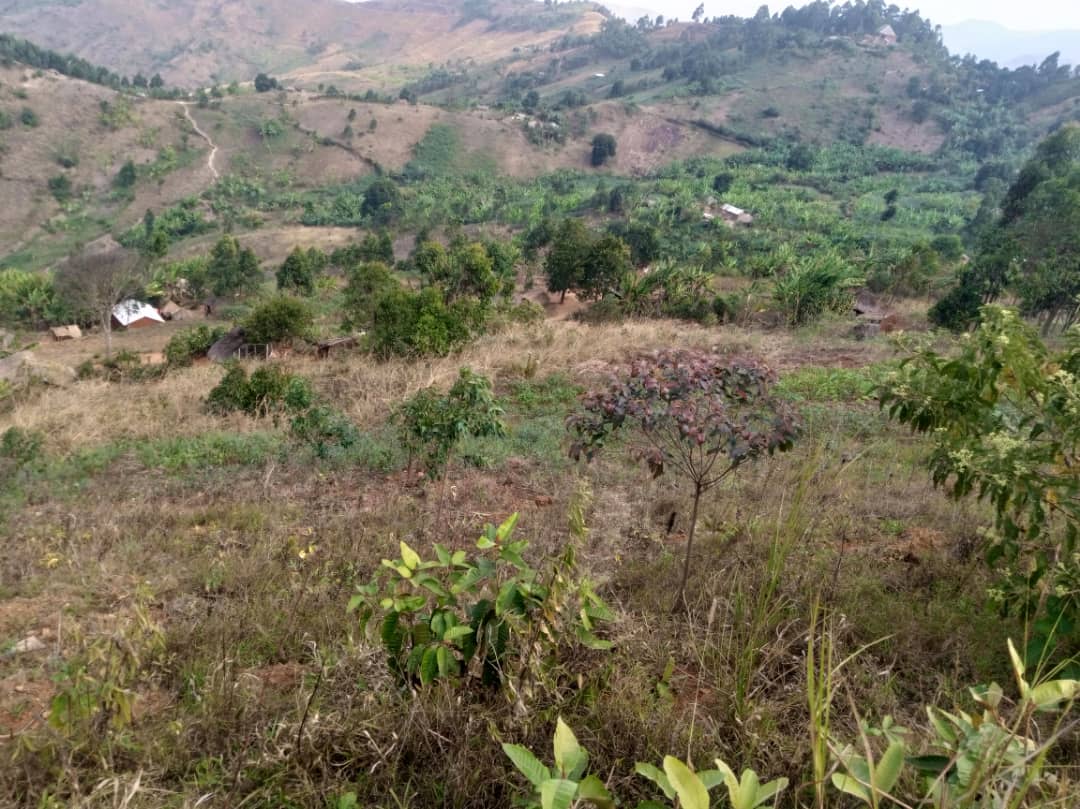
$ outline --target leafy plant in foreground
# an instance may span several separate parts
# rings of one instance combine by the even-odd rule
[[[1054,794],[1053,780],[1044,770],[1049,749],[1064,734],[1066,717],[1080,691],[1080,681],[1072,679],[1045,680],[1032,686],[1025,677],[1025,668],[1011,640],[1007,646],[1020,697],[1009,719],[1002,688],[996,684],[970,689],[971,697],[983,710],[977,715],[960,710],[950,712],[930,706],[926,707],[933,735],[930,754],[912,755],[912,747],[903,739],[910,732],[892,724],[887,716],[882,729],[863,728],[861,743],[833,749],[834,759],[841,767],[830,778],[835,788],[874,809],[884,806],[930,806],[936,809],[995,809],[1028,806],[1027,797],[1048,798]],[[894,794],[906,766],[922,776],[923,796]],[[1036,742],[1035,713],[1060,715],[1041,744]],[[884,737],[886,748],[879,756],[875,756],[870,736]]]
[[[720,355],[695,351],[667,350],[639,357],[603,388],[585,394],[581,412],[570,417],[567,426],[574,439],[569,453],[574,460],[594,457],[614,434],[630,426],[643,441],[634,452],[647,463],[655,478],[670,468],[693,484],[693,506],[689,525],[685,559],[676,605],[684,599],[701,496],[747,463],[765,454],[789,450],[800,432],[799,422],[790,407],[771,395],[772,371],[754,360],[726,358]]]
[[[528,780],[534,792],[525,805],[531,809],[568,809],[575,806],[591,806],[597,809],[613,809],[618,803],[604,783],[594,774],[586,774],[589,757],[568,725],[559,716],[553,741],[554,767],[548,768],[524,746],[503,743],[503,751],[516,767]],[[665,756],[661,769],[653,765],[639,762],[634,769],[637,774],[653,783],[670,803],[648,800],[638,803],[636,809],[665,809],[676,806],[680,809],[707,809],[711,806],[709,790],[722,784],[726,787],[731,809],[751,809],[775,801],[775,797],[788,786],[788,779],[782,778],[763,784],[753,770],[745,770],[739,778],[723,760],[715,760],[716,769],[695,773],[689,766],[673,756]]]
[[[612,645],[594,633],[597,624],[614,617],[586,580],[578,577],[572,545],[545,573],[532,568],[523,558],[529,542],[512,536],[518,517],[515,513],[498,527],[488,525],[476,543],[477,553],[471,555],[464,550],[451,551],[440,544],[434,544],[435,559],[425,560],[404,541],[400,542],[400,559],[384,559],[379,573],[351,599],[349,609],[358,611],[363,629],[374,620],[391,669],[404,683],[425,685],[439,679],[504,684],[519,701],[528,696],[538,675],[553,662],[559,646],[571,638],[591,649],[607,649]]]
[[[934,483],[958,498],[974,493],[994,506],[995,524],[987,545],[987,562],[1000,570],[1001,580],[992,593],[1005,609],[1014,609],[1034,623],[1033,636],[1025,653],[1030,661],[1043,658],[1054,639],[1075,643],[1080,609],[1080,447],[1080,328],[1069,331],[1064,352],[1052,354],[1015,312],[992,306],[983,308],[982,323],[960,342],[958,355],[946,358],[927,347],[908,344],[910,354],[878,390],[879,401],[891,418],[933,436],[933,450],[928,462]]]

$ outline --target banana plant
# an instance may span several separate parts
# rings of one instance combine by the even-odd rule
[[[762,785],[756,772],[747,768],[739,778],[723,760],[715,759],[716,769],[695,773],[689,766],[673,756],[665,756],[662,770],[648,763],[638,763],[635,768],[636,772],[654,783],[669,801],[677,801],[678,809],[710,809],[709,790],[721,784],[726,786],[731,809],[753,809],[768,802],[774,802],[777,795],[788,786],[788,779],[782,777]],[[638,805],[638,809],[668,809],[668,805],[655,801],[647,801]]]
[[[878,809],[885,800],[892,800],[891,792],[899,778],[905,762],[906,747],[902,741],[897,740],[890,743],[882,756],[876,760],[868,749],[866,756],[856,755],[850,746],[839,753],[839,758],[845,772],[837,772],[832,775],[832,783],[840,791],[856,798],[874,809]]]
[[[921,804],[937,807],[985,807],[1020,806],[1024,792],[1039,788],[1046,745],[1040,746],[1022,731],[1035,713],[1067,712],[1080,694],[1080,681],[1069,679],[1046,680],[1035,685],[1029,684],[1021,658],[1010,639],[1008,649],[1020,696],[1017,716],[1010,724],[999,711],[1005,693],[997,683],[970,689],[971,698],[984,709],[980,713],[950,712],[929,705],[926,710],[934,736],[931,744],[935,752],[909,757],[899,729],[888,724],[880,731],[863,729],[865,756],[849,746],[834,754],[842,770],[832,774],[833,786],[874,809],[888,805],[908,805],[892,793],[906,764],[926,779],[926,794]],[[890,743],[879,759],[874,759],[867,736],[881,735]]]
[[[597,809],[614,809],[614,800],[602,781],[593,774],[586,775],[589,758],[587,751],[581,746],[571,728],[559,716],[553,741],[554,767],[548,768],[524,746],[504,743],[501,748],[514,765],[528,780],[533,790],[532,798],[526,805],[531,809],[569,809],[580,806],[591,806]]]

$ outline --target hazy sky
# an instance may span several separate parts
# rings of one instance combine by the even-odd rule
[[[917,9],[936,24],[949,24],[973,19],[997,22],[1007,27],[1022,30],[1047,30],[1080,29],[1080,2],[1074,0],[930,0],[915,2],[892,1],[901,8],[908,7]],[[647,9],[652,13],[687,20],[698,4],[693,0],[678,0],[672,3],[659,0],[613,0],[612,6]],[[703,0],[707,17],[728,14],[750,16],[761,6],[761,0]],[[770,10],[775,14],[789,5],[801,6],[806,4],[797,0],[769,3]]]

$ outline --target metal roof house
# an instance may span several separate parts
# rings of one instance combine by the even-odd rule
[[[130,299],[115,305],[112,310],[112,318],[114,326],[121,328],[139,328],[161,324],[165,322],[158,310],[149,304]]]
[[[885,24],[875,34],[869,35],[864,39],[865,43],[872,46],[884,47],[888,47],[896,45],[898,40],[897,34],[891,25]]]

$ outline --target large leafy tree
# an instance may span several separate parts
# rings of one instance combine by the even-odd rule
[[[956,498],[974,495],[992,505],[996,523],[986,542],[987,559],[1002,575],[992,594],[1004,608],[1013,610],[1033,624],[1029,655],[1036,663],[1051,640],[1065,640],[1067,652],[1078,650],[1077,623],[1080,607],[1080,326],[1068,331],[1064,352],[1052,353],[1014,311],[988,305],[983,309],[981,324],[961,341],[958,353],[947,357],[916,343],[898,371],[887,379],[880,391],[880,403],[894,419],[932,437],[933,447],[929,460],[933,481]]]
[[[233,234],[225,234],[215,245],[211,252],[210,260],[207,269],[207,278],[214,295],[227,295],[256,290],[264,278],[256,256],[250,248],[242,248]]]
[[[978,318],[979,306],[992,301],[1008,290],[1016,293],[1025,314],[1041,318],[1044,332],[1049,332],[1056,324],[1066,329],[1075,321],[1080,310],[1080,137],[1080,125],[1073,124],[1062,127],[1041,143],[1032,159],[1026,163],[1004,197],[996,226],[984,230],[976,261],[962,273],[955,288],[931,310],[931,318],[940,325],[962,329]]]
[[[552,246],[545,263],[549,291],[561,293],[561,301],[568,290],[574,290],[584,298],[599,298],[611,291],[618,290],[624,277],[632,270],[631,250],[622,239],[611,233],[596,234],[589,230],[580,220],[568,219],[562,223],[552,242]]]
[[[567,421],[573,441],[570,452],[572,459],[593,458],[614,435],[628,429],[634,434],[634,455],[645,461],[656,478],[669,470],[691,482],[693,500],[684,563],[675,607],[682,603],[689,573],[701,497],[747,463],[767,454],[790,449],[799,433],[800,423],[788,406],[769,393],[774,374],[760,362],[689,350],[667,350],[639,357],[604,386],[583,396],[582,410]]]
[[[278,290],[295,292],[307,296],[314,294],[315,280],[315,270],[307,252],[299,247],[295,247],[275,274]]]
[[[549,291],[561,293],[560,301],[565,300],[566,292],[576,288],[583,277],[587,254],[591,241],[591,233],[582,221],[574,219],[567,219],[562,222],[552,240],[552,245],[545,262],[545,269],[547,276],[547,287]]]

